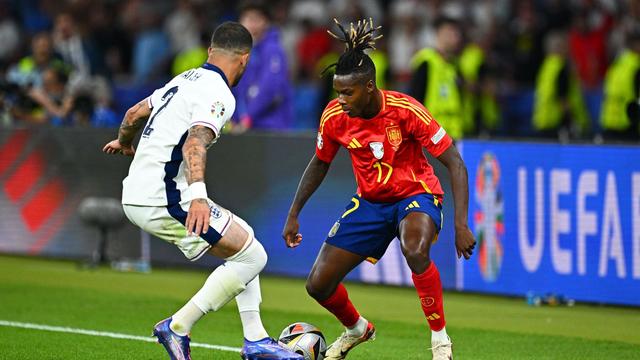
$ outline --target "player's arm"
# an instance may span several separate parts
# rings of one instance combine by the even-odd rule
[[[196,125],[190,128],[186,139],[182,149],[183,157],[185,161],[186,178],[191,196],[191,202],[186,221],[187,231],[197,236],[208,231],[209,225],[210,210],[207,199],[208,198],[204,181],[206,162],[206,150],[216,140],[216,134],[212,129],[206,126]]]
[[[299,227],[298,216],[304,205],[307,201],[320,185],[328,172],[330,164],[321,160],[315,154],[306,168],[298,186],[295,196],[289,211],[282,235],[288,247],[294,247],[298,246],[302,239],[302,235],[298,233]]]
[[[450,174],[453,193],[455,218],[454,222],[455,228],[455,243],[458,257],[464,256],[466,260],[469,259],[475,246],[475,240],[473,235],[468,226],[468,175],[466,167],[455,145],[451,144],[438,158],[447,168]]]
[[[134,156],[135,150],[132,144],[136,134],[140,128],[142,128],[151,113],[152,108],[150,107],[148,98],[146,98],[141,101],[127,110],[119,129],[118,138],[110,142],[104,146],[103,151],[109,154],[114,154],[121,153],[130,156]]]

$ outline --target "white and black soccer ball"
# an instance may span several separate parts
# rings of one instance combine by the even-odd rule
[[[280,344],[301,355],[303,355],[305,360],[324,360],[327,348],[326,341],[320,329],[310,324],[302,322],[296,322],[284,328],[279,338]]]

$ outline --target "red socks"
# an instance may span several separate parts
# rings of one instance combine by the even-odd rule
[[[351,302],[348,297],[348,292],[341,282],[332,296],[327,299],[319,303],[334,315],[347,328],[354,326],[357,322],[360,316],[360,315]]]
[[[440,275],[435,265],[432,261],[424,273],[418,275],[412,272],[412,278],[419,297],[421,301],[421,305],[430,327],[434,331],[439,331],[443,329],[445,325],[445,319],[443,309],[442,288]]]

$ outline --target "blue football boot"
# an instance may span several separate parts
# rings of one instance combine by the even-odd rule
[[[282,360],[304,360],[303,356],[285,348],[272,338],[268,337],[257,341],[252,341],[244,340],[244,345],[241,351],[241,355],[242,359],[247,360],[279,359]]]
[[[189,347],[190,340],[189,336],[181,336],[175,333],[170,329],[170,325],[172,318],[168,318],[161,321],[154,326],[153,332],[153,336],[157,337],[159,343],[163,345],[168,353],[171,360],[191,360],[190,351],[190,345]]]

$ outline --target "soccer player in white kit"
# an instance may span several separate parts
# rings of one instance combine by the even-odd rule
[[[240,23],[226,22],[217,27],[212,37],[207,61],[202,67],[185,71],[128,110],[119,129],[118,138],[105,145],[103,151],[107,153],[134,156],[128,175],[124,180],[122,201],[125,213],[131,222],[148,232],[177,246],[189,260],[195,261],[206,253],[225,259],[225,263],[214,270],[200,290],[180,309],[172,316],[155,325],[153,333],[164,346],[172,360],[190,359],[189,334],[193,325],[207,312],[219,309],[235,297],[240,315],[245,339],[241,355],[245,359],[303,359],[303,357],[282,347],[268,335],[262,324],[259,311],[261,296],[258,275],[266,264],[267,255],[263,247],[255,237],[252,228],[244,221],[208,198],[204,179],[207,149],[216,141],[224,124],[229,120],[235,110],[235,100],[229,88],[238,83],[246,67],[252,46],[252,36]],[[132,143],[136,133],[145,126],[136,152]]]

